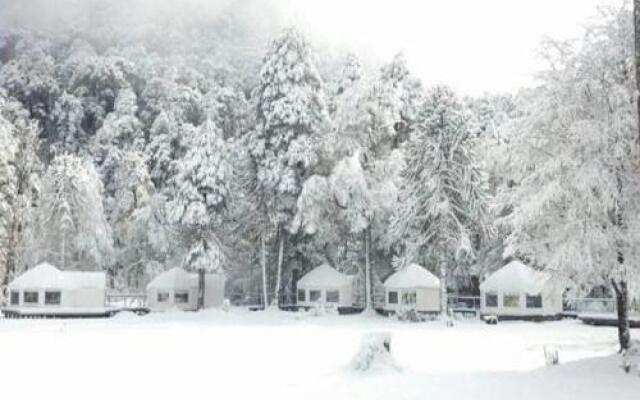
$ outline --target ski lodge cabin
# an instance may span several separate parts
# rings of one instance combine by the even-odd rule
[[[517,260],[509,263],[492,274],[480,285],[481,297],[481,317],[494,316],[500,319],[523,319],[540,320],[561,318],[563,310],[563,286],[553,282],[549,274],[534,269]]]
[[[105,272],[62,271],[48,263],[42,263],[20,275],[8,285],[9,303],[2,311],[5,316],[12,317],[36,316],[41,317],[90,317],[107,316],[111,315],[111,310],[105,306],[106,286],[106,277]]]
[[[153,311],[162,311],[175,308],[187,311],[195,311],[197,308],[198,284],[198,273],[190,273],[181,268],[176,267],[166,271],[155,277],[147,286],[147,307]],[[205,284],[204,307],[209,308],[222,306],[224,302],[224,292],[226,279],[223,274],[205,274]]]
[[[438,278],[430,272],[418,264],[411,264],[393,273],[384,282],[385,299],[383,312],[388,313],[394,313],[399,310],[405,308],[411,308],[422,313],[438,313],[440,310],[440,282]]]
[[[354,276],[343,274],[327,264],[322,264],[309,272],[300,279],[297,283],[297,306],[304,308],[309,308],[313,307],[315,303],[321,303],[338,308],[349,308],[353,307],[353,282]]]

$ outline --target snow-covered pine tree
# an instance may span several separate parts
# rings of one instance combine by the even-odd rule
[[[260,74],[260,80],[257,90],[257,127],[251,134],[249,146],[251,154],[256,166],[257,182],[257,190],[261,192],[269,219],[275,228],[278,245],[278,256],[275,291],[276,302],[279,295],[285,244],[288,227],[295,213],[296,203],[304,182],[316,164],[319,140],[326,127],[327,115],[322,88],[322,81],[314,65],[310,46],[301,33],[293,29],[288,29],[280,36],[274,40],[264,59]]]
[[[179,169],[174,181],[176,189],[174,199],[168,204],[170,220],[178,224],[188,250],[183,262],[184,267],[198,272],[199,280],[198,309],[204,308],[204,280],[206,272],[222,272],[224,261],[224,249],[220,237],[223,215],[230,199],[229,187],[232,171],[228,158],[228,150],[221,131],[211,120],[207,120],[188,141],[188,150],[179,164]]]
[[[403,248],[405,261],[411,262],[428,254],[439,263],[442,296],[441,305],[444,314],[447,309],[447,276],[453,273],[456,266],[466,259],[473,257],[478,235],[486,231],[485,216],[488,198],[488,187],[486,177],[475,156],[472,142],[473,134],[469,121],[472,115],[449,88],[438,86],[428,91],[425,106],[406,146],[406,166],[402,174],[403,178],[399,207],[393,218],[390,232]]]
[[[61,84],[56,78],[56,65],[55,60],[51,53],[51,43],[31,33],[28,33],[20,36],[13,50],[15,54],[14,58],[4,63],[0,69],[0,86],[6,89],[8,95],[20,101],[28,113],[29,117],[38,120],[42,127],[48,126],[51,111],[55,100],[61,90]]]
[[[83,126],[84,115],[85,111],[81,100],[75,96],[64,91],[61,96],[56,100],[50,117],[53,121],[53,126],[56,134],[48,136],[49,145],[52,151],[52,156],[56,154],[62,154],[66,152],[77,154],[81,151],[85,152],[88,141],[87,134]]]
[[[106,220],[103,209],[102,184],[92,164],[70,155],[59,155],[52,162],[43,178],[40,202],[37,213],[37,225],[38,261],[47,261],[59,265],[61,269],[104,270],[111,264],[113,252],[111,230]]]
[[[130,89],[124,89],[119,92],[115,102],[114,111],[108,114],[103,124],[92,139],[91,152],[105,182],[105,189],[112,193],[111,184],[111,178],[121,156],[128,151],[143,152],[145,147],[146,141],[142,125],[136,116],[138,110],[136,94]]]
[[[115,287],[126,287],[140,289],[145,282],[146,267],[153,258],[149,247],[150,237],[152,232],[148,227],[152,205],[150,204],[154,189],[142,154],[135,152],[125,152],[117,164],[112,178],[113,200],[111,204],[108,218],[112,227],[114,239],[115,261],[111,275],[117,278]]]
[[[33,240],[34,226],[33,228],[34,209],[39,185],[38,181],[41,170],[41,162],[37,155],[39,144],[38,136],[40,132],[36,121],[28,119],[28,114],[18,102],[5,99],[0,91],[0,126],[4,151],[2,153],[0,164],[1,181],[0,186],[1,219],[2,260],[0,266],[0,287],[5,287],[13,277],[24,269],[34,246]]]
[[[513,188],[505,193],[506,201],[515,208],[505,220],[514,228],[508,242],[510,254],[523,254],[559,278],[569,278],[587,290],[599,285],[611,285],[616,295],[619,327],[618,333],[621,350],[629,348],[628,288],[638,282],[639,270],[640,195],[638,134],[633,59],[633,26],[629,4],[619,8],[601,8],[602,18],[587,27],[585,35],[579,43],[547,42],[544,53],[550,65],[540,76],[541,84],[530,92],[522,107],[523,115],[515,121],[511,138],[515,143],[509,167],[518,172]]]
[[[8,277],[10,273],[10,264],[13,227],[15,216],[15,208],[17,200],[17,175],[15,169],[15,159],[17,151],[17,141],[14,136],[14,126],[0,114],[0,150],[0,302],[4,297],[4,288],[7,283]],[[4,105],[4,101],[0,97],[0,112]]]

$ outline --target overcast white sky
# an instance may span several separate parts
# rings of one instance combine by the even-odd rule
[[[568,38],[578,35],[584,22],[594,15],[599,4],[609,3],[620,4],[620,0],[303,0],[283,0],[290,2],[286,9],[287,17],[302,22],[317,37],[326,39],[333,43],[343,43],[349,46],[368,47],[378,56],[388,60],[396,51],[403,51],[413,71],[420,75],[427,84],[446,83],[467,94],[513,90],[531,82],[531,75],[540,67],[536,54],[543,37]]]

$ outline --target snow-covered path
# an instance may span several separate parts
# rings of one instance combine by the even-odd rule
[[[617,366],[615,329],[589,327],[574,321],[539,323],[507,323],[491,326],[475,321],[464,321],[449,329],[438,322],[407,324],[379,317],[333,316],[316,317],[275,312],[251,313],[237,310],[229,313],[220,312],[154,314],[144,317],[125,315],[106,320],[0,320],[0,392],[3,396],[14,391],[22,398],[111,399],[177,399],[192,395],[199,398],[247,399],[392,399],[545,399],[602,399],[614,393],[617,399],[637,399],[640,394],[640,377],[626,376]],[[347,371],[346,367],[354,353],[363,334],[372,331],[390,331],[393,335],[392,352],[402,370],[363,375]],[[549,344],[559,349],[561,366],[544,367],[543,347]]]

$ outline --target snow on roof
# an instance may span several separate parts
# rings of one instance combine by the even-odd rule
[[[298,287],[323,287],[334,288],[352,284],[353,276],[343,274],[327,264],[322,264],[303,276],[297,283]]]
[[[186,272],[183,268],[175,267],[164,272],[155,277],[148,285],[147,288],[163,289],[180,288],[186,288],[193,286],[194,280],[197,282],[197,275]]]
[[[549,279],[549,275],[543,272],[537,271],[519,261],[515,260],[490,275],[479,287],[484,291],[510,292],[523,293],[539,293],[542,289]]]
[[[430,272],[418,264],[411,264],[393,273],[384,283],[385,288],[414,288],[418,287],[429,288],[440,288],[440,282],[438,278]]]
[[[62,271],[48,263],[42,263],[24,273],[15,279],[9,285],[10,289],[35,289],[40,288],[63,289],[92,288],[104,289],[106,285],[106,276],[104,272],[65,271]]]
[[[154,289],[163,289],[186,288],[197,286],[198,282],[198,277],[197,273],[190,273],[179,267],[174,267],[158,275],[147,285],[147,289],[153,288]],[[207,277],[218,276],[221,278],[225,278],[223,274],[209,274],[208,272]]]

